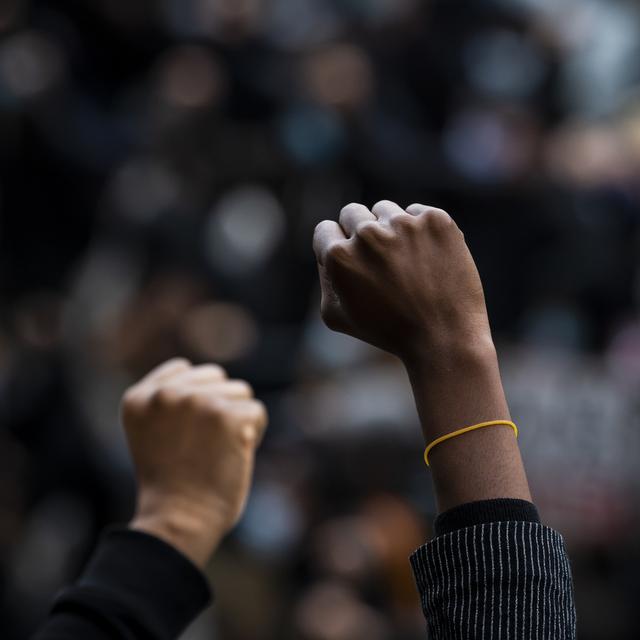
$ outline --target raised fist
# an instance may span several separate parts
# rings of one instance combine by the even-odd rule
[[[423,358],[435,350],[439,352],[456,343],[483,344],[491,341],[483,290],[475,264],[460,230],[450,216],[442,210],[416,204],[405,210],[390,201],[380,201],[371,210],[360,204],[350,204],[342,209],[338,223],[331,221],[321,222],[315,230],[314,247],[318,262],[322,291],[322,317],[331,329],[348,334],[401,357],[405,360],[417,357]]]
[[[205,564],[222,538],[238,521],[244,509],[251,482],[255,452],[267,423],[267,414],[263,405],[254,399],[251,387],[246,382],[228,380],[223,369],[214,365],[192,366],[185,360],[172,360],[157,368],[125,393],[122,405],[122,418],[135,467],[138,484],[137,510],[130,527],[153,534],[172,544],[201,566]]]

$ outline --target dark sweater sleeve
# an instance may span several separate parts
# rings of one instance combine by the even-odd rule
[[[468,637],[477,640],[500,638],[518,638],[574,640],[576,636],[572,580],[568,557],[562,537],[556,532],[540,524],[536,508],[530,503],[512,500],[498,500],[464,505],[442,515],[436,522],[436,537],[412,555],[411,560],[431,640],[459,637]]]
[[[81,578],[58,597],[46,622],[36,634],[34,640],[171,640],[177,637],[211,600],[211,594],[205,577],[189,560],[171,546],[152,536],[129,530],[111,530],[103,539]]]

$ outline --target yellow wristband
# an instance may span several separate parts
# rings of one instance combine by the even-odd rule
[[[424,454],[424,459],[427,466],[430,466],[428,458],[429,454],[434,447],[448,440],[475,430],[487,427],[496,426],[507,426],[513,429],[513,430],[517,439],[518,435],[518,428],[514,422],[503,420],[498,420],[496,421],[484,422],[461,429],[440,437],[435,440],[426,447]]]

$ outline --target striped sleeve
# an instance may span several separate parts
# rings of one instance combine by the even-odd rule
[[[488,523],[460,529],[438,537],[416,551],[411,560],[431,640],[466,638],[477,640],[494,640],[518,638],[537,640],[574,640],[576,636],[576,622],[572,580],[568,557],[562,537],[552,529],[533,522],[511,522]]]

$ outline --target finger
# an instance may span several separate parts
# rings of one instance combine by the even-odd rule
[[[395,217],[408,215],[405,211],[395,203],[387,200],[377,202],[372,209],[373,212],[380,222],[388,224]]]
[[[341,211],[339,221],[341,227],[347,237],[352,237],[361,225],[368,222],[376,222],[377,218],[368,208],[361,204],[357,203],[352,203],[345,206]]]
[[[220,382],[226,380],[226,373],[223,368],[217,365],[209,364],[193,367],[179,372],[173,375],[170,381],[174,386],[187,386],[197,384],[204,384]]]
[[[175,358],[160,365],[154,369],[142,379],[140,384],[146,384],[151,383],[156,384],[168,380],[174,376],[190,369],[191,366],[188,360],[181,358]]]
[[[341,227],[337,222],[325,220],[317,226],[314,233],[313,246],[317,259],[320,265],[324,265],[327,253],[335,243],[347,241]]]
[[[214,383],[203,381],[197,381],[195,389],[193,383],[184,388],[185,393],[197,391],[199,393],[206,393],[212,396],[220,397],[237,400],[250,400],[255,396],[252,388],[247,382],[240,380],[230,380],[224,382]]]
[[[265,406],[260,400],[241,400],[228,402],[228,408],[233,420],[238,423],[250,422],[254,424],[261,430],[267,427],[268,419],[268,414]]]
[[[411,215],[415,216],[419,216],[424,214],[428,214],[450,218],[450,215],[444,210],[426,205],[416,203],[407,207],[407,212]]]
[[[411,215],[418,216],[425,212],[430,208],[429,206],[417,203],[414,203],[407,207],[406,211]]]
[[[222,384],[214,385],[210,387],[213,393],[218,393],[223,396],[234,399],[249,400],[253,399],[254,395],[254,391],[250,384],[242,380],[230,380]]]
[[[349,326],[348,319],[342,308],[339,297],[334,290],[331,280],[322,265],[318,265],[322,296],[321,305],[321,317],[328,328],[334,331],[342,332],[346,332]]]
[[[234,422],[244,430],[245,434],[253,433],[252,441],[258,442],[262,439],[268,423],[268,414],[265,406],[262,402],[255,400],[250,401],[244,401],[234,402],[232,406],[232,413]]]

